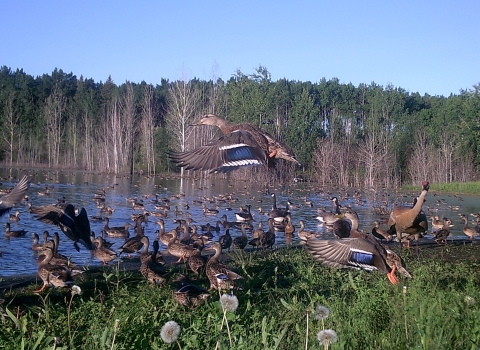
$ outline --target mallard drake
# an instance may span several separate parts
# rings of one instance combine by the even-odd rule
[[[243,279],[243,277],[229,269],[227,266],[219,262],[219,258],[222,252],[222,248],[219,242],[214,242],[210,247],[204,249],[206,250],[214,250],[215,254],[208,260],[205,271],[208,278],[210,282],[210,290],[215,289],[226,289],[224,290],[234,289],[235,281],[239,279]]]
[[[332,267],[361,269],[369,271],[378,270],[385,273],[392,284],[397,284],[398,280],[395,275],[396,265],[391,268],[387,262],[387,252],[381,245],[364,238],[340,238],[342,239],[328,240],[309,239],[306,244],[306,248],[312,255],[315,260]]]
[[[467,215],[463,215],[462,213],[461,217],[464,222],[463,228],[462,229],[463,233],[467,236],[472,240],[473,240],[473,238],[480,235],[480,232],[478,232],[474,229],[476,228],[470,227],[468,225],[468,219]]]
[[[43,283],[42,288],[33,292],[39,293],[43,291],[47,286],[59,287],[59,288],[68,286],[69,284],[73,284],[73,280],[71,272],[69,269],[63,266],[50,264],[53,256],[53,251],[50,247],[43,250],[38,259],[38,276],[42,279]]]
[[[174,300],[179,304],[187,307],[192,308],[202,305],[210,295],[208,291],[204,288],[200,286],[195,285],[190,282],[186,276],[180,275],[176,280],[176,285],[173,294]]]
[[[95,257],[103,263],[103,265],[107,265],[107,263],[114,260],[118,257],[117,253],[113,250],[105,246],[104,245],[104,239],[100,236],[99,236],[94,239],[93,243],[96,244]]]
[[[409,237],[416,239],[424,232],[428,231],[428,224],[426,215],[422,210],[422,206],[429,189],[429,182],[425,180],[422,184],[422,191],[420,195],[416,200],[413,207],[403,206],[395,206],[392,211],[389,218],[388,223],[389,228],[388,233],[391,235],[396,234],[398,239],[403,239],[406,233],[409,246],[410,241]]]
[[[25,194],[29,187],[30,183],[29,177],[25,174],[22,178],[14,187],[10,192],[0,197],[0,217],[6,213],[11,210],[11,208],[21,201],[25,195]]]
[[[23,229],[19,230],[11,230],[11,227],[9,222],[8,221],[5,225],[6,230],[5,231],[5,235],[7,238],[16,237],[20,237],[24,236],[27,232],[27,231]]]
[[[450,234],[450,229],[452,222],[449,218],[444,218],[443,220],[444,224],[442,229],[438,230],[435,234],[434,240],[438,243],[441,242],[447,244],[447,238]]]
[[[124,226],[112,227],[109,226],[109,219],[107,216],[105,219],[105,223],[103,231],[107,236],[117,238],[129,238],[130,233],[129,232],[129,228],[133,226],[131,224],[127,222]]]
[[[222,173],[232,171],[245,166],[253,166],[266,165],[270,168],[275,168],[275,158],[281,158],[299,164],[293,152],[284,144],[274,139],[272,136],[253,125],[244,123],[238,124],[231,123],[213,114],[208,114],[192,125],[207,125],[216,126],[222,131],[223,135],[215,140],[211,141],[205,145],[190,151],[173,153],[170,156],[173,162],[186,169],[201,170],[206,170],[212,173]]]
[[[43,206],[32,208],[32,212],[37,215],[37,219],[46,223],[58,226],[66,236],[74,242],[74,247],[78,252],[80,249],[77,242],[79,242],[85,246],[89,250],[95,250],[95,245],[92,243],[90,235],[91,233],[89,220],[85,208],[81,208],[79,214],[75,216],[75,207],[71,204],[67,204],[64,209],[61,208],[54,205]]]
[[[248,239],[246,233],[246,225],[242,224],[241,227],[241,229],[242,235],[234,238],[232,243],[234,248],[240,249],[243,250],[246,246],[248,243]]]
[[[153,251],[149,259],[143,261],[140,267],[140,272],[147,280],[151,282],[152,286],[154,286],[157,284],[161,287],[164,282],[166,282],[170,274],[163,266],[163,264],[157,262],[156,257],[159,250],[159,243],[156,239],[152,244],[153,248]]]

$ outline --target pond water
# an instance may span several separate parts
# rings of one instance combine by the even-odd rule
[[[267,213],[271,210],[273,199],[271,194],[276,193],[278,207],[285,207],[289,200],[293,223],[298,230],[300,220],[304,221],[307,230],[316,231],[326,238],[333,238],[331,232],[315,218],[319,208],[332,211],[331,196],[338,196],[342,205],[349,206],[358,213],[360,220],[360,228],[369,233],[375,222],[386,218],[375,213],[373,208],[380,205],[382,200],[387,200],[389,205],[410,202],[420,192],[404,193],[385,193],[369,191],[354,197],[354,189],[322,189],[312,183],[275,184],[254,184],[250,182],[213,179],[198,180],[160,177],[130,176],[106,174],[96,174],[73,171],[30,171],[22,169],[0,169],[2,184],[1,188],[11,188],[25,172],[32,176],[32,184],[28,192],[29,201],[34,206],[53,204],[62,198],[79,208],[84,207],[90,216],[99,216],[99,209],[93,198],[97,189],[105,189],[106,193],[105,205],[116,209],[110,216],[110,226],[123,226],[127,221],[133,224],[131,214],[142,212],[133,208],[127,198],[144,197],[145,208],[150,211],[156,211],[152,201],[157,193],[159,198],[169,198],[171,209],[165,219],[165,229],[169,231],[177,226],[173,219],[185,218],[186,212],[190,213],[197,226],[210,222],[213,226],[225,214],[229,221],[235,221],[235,214],[241,206],[252,205],[251,209],[255,219],[254,227],[262,220],[265,230],[268,216],[264,216],[259,209]],[[40,222],[28,210],[28,206],[22,202],[12,209],[10,214],[20,211],[20,221],[11,223],[11,230],[24,229],[28,231],[24,237],[7,239],[4,235],[0,235],[0,277],[37,273],[37,255],[31,249],[33,233],[37,233],[41,238],[44,230],[48,230],[51,234],[56,231],[60,233],[60,241],[59,252],[70,257],[76,264],[93,265],[101,265],[99,261],[90,257],[90,253],[82,246],[79,253],[74,249],[73,244],[57,227]],[[454,224],[451,231],[450,239],[464,239],[459,213],[471,214],[480,212],[480,196],[457,196],[429,192],[424,208],[430,207],[433,211],[426,214],[450,217]],[[159,218],[151,217],[145,225],[145,233],[152,242],[156,237],[156,231],[159,227],[155,222]],[[95,234],[99,235],[104,226],[105,222],[91,220],[90,225]],[[209,208],[218,208],[219,214],[205,216],[199,199]],[[214,201],[215,196],[229,194],[236,200],[230,202]],[[276,236],[277,246],[286,244],[284,233],[278,232]],[[113,249],[118,249],[125,239],[107,238],[114,243]],[[231,228],[230,232],[233,237],[241,235],[239,230]],[[0,220],[2,225],[9,221],[9,215],[5,214]],[[175,217],[174,211],[175,206],[184,213]],[[214,240],[225,233],[223,227],[220,233],[215,234]],[[50,187],[48,195],[44,195],[46,184]],[[296,234],[291,244],[298,244]],[[427,234],[426,239],[434,238]],[[188,202],[189,208],[184,208]],[[161,244],[161,249],[167,248]]]

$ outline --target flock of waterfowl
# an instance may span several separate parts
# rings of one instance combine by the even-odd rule
[[[314,259],[327,266],[382,271],[394,285],[398,282],[396,271],[406,277],[411,277],[401,258],[389,244],[393,240],[410,245],[410,241],[418,241],[428,230],[428,220],[423,206],[430,184],[424,181],[421,192],[412,205],[379,208],[379,218],[368,233],[360,230],[358,213],[350,207],[342,206],[338,197],[332,196],[333,211],[318,207],[316,219],[333,233],[333,238],[320,237],[319,231],[306,231],[304,220],[295,220],[295,204],[291,201],[284,207],[278,207],[275,193],[268,194],[272,199],[271,210],[252,211],[252,203],[245,204],[236,212],[234,221],[229,221],[224,212],[232,208],[224,206],[238,202],[233,193],[218,195],[213,198],[200,197],[191,203],[185,203],[183,209],[176,205],[172,210],[170,197],[160,197],[158,193],[150,196],[146,195],[141,198],[126,198],[131,204],[133,225],[129,221],[122,226],[110,226],[110,219],[116,210],[106,205],[108,194],[105,189],[100,189],[92,196],[99,209],[99,215],[89,216],[85,208],[77,208],[62,197],[57,203],[38,206],[29,202],[29,211],[39,221],[57,227],[73,244],[76,251],[82,246],[91,252],[91,256],[105,265],[119,258],[121,254],[138,256],[140,261],[139,271],[153,285],[163,285],[174,272],[169,266],[183,262],[196,280],[204,273],[210,283],[209,290],[237,288],[242,277],[222,261],[222,252],[234,249],[272,249],[281,234],[288,245],[296,235]],[[170,155],[174,161],[188,169],[228,172],[244,166],[263,165],[273,168],[277,157],[298,163],[293,153],[288,147],[261,130],[248,124],[233,124],[213,115],[206,115],[196,125],[215,125],[224,133],[221,137],[194,150]],[[71,259],[58,253],[60,241],[58,233],[54,233],[52,239],[46,230],[41,244],[39,234],[33,234],[32,250],[38,252],[38,275],[44,282],[38,293],[48,286],[63,287],[73,282],[73,276],[83,271]],[[202,303],[208,296],[208,290],[191,282],[188,276],[182,275],[175,280],[174,299],[182,305],[193,307]],[[25,198],[30,180],[25,175],[11,191],[0,198],[0,215],[3,215]],[[446,245],[452,223],[452,219],[431,217],[432,227],[435,231],[434,241]],[[463,232],[472,239],[480,234],[478,222],[480,215],[476,214],[477,226],[468,227],[468,216],[463,216]],[[5,236],[12,239],[26,234],[25,230],[12,230],[7,221]],[[103,230],[96,237],[89,224],[92,220],[103,221]],[[191,206],[201,209],[203,222],[197,222],[190,216]],[[155,235],[145,234],[147,223],[153,221],[159,227]],[[20,216],[18,212],[9,215],[9,221],[18,222]],[[121,246],[115,249],[111,240],[123,240]],[[165,230],[166,220],[175,224],[171,230]],[[382,230],[380,216],[386,217],[386,227]],[[306,198],[303,205],[312,207],[313,203]],[[175,262],[166,263],[167,256],[175,257]],[[215,251],[208,259],[205,252]],[[241,233],[232,236],[231,229]],[[134,235],[130,236],[130,227],[133,227]],[[207,222],[214,217],[214,223]],[[362,197],[356,192],[356,198]]]

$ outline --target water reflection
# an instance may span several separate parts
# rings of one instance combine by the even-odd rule
[[[391,203],[411,202],[416,193],[403,194],[368,191],[354,195],[354,190],[322,189],[313,184],[299,183],[288,185],[276,184],[266,185],[247,182],[212,179],[198,180],[156,177],[131,176],[62,171],[37,171],[32,171],[32,185],[28,192],[29,200],[34,206],[52,204],[62,198],[78,207],[85,207],[89,216],[100,216],[99,209],[93,198],[97,189],[105,189],[106,193],[105,205],[116,209],[110,216],[110,226],[124,226],[126,222],[131,222],[131,214],[142,212],[133,209],[127,198],[136,197],[143,200],[146,210],[155,211],[155,203],[151,202],[157,193],[159,199],[168,198],[171,209],[164,220],[167,231],[177,227],[173,219],[184,218],[189,213],[197,226],[209,223],[214,227],[224,214],[228,221],[235,221],[235,213],[241,208],[251,204],[255,228],[261,221],[265,230],[267,226],[268,213],[272,207],[272,193],[276,194],[277,205],[284,208],[289,201],[293,223],[298,231],[300,219],[304,221],[306,230],[318,232],[322,237],[330,238],[334,236],[314,218],[317,216],[317,208],[332,210],[331,196],[337,196],[343,206],[351,206],[359,215],[361,229],[370,233],[374,221],[384,222],[386,217],[375,213],[374,208],[384,201]],[[20,221],[11,223],[12,230],[23,229],[29,231],[24,237],[7,239],[4,235],[0,235],[0,276],[37,273],[36,253],[32,252],[33,233],[37,233],[41,237],[45,229],[52,233],[59,230],[55,227],[38,221],[28,211],[28,206],[23,203],[14,208],[20,210]],[[451,238],[464,238],[459,213],[469,214],[480,211],[479,197],[471,196],[435,195],[429,192],[424,208],[430,207],[432,212],[427,214],[450,217],[454,224],[451,233]],[[96,260],[91,260],[90,253],[83,248],[78,253],[71,242],[61,232],[59,252],[70,257],[79,264],[101,264]],[[11,187],[27,171],[15,169],[0,169],[0,175],[3,179],[3,187]],[[146,225],[145,232],[151,242],[156,238],[157,218],[152,217]],[[298,235],[286,236],[280,232],[276,236],[278,245],[298,244]],[[98,235],[104,227],[104,221],[91,221],[91,229]],[[204,215],[201,202],[210,208],[219,207],[219,213],[215,215]],[[114,249],[118,249],[124,240],[120,238],[107,238],[114,243]],[[216,196],[230,194],[231,200],[216,201]],[[232,237],[240,236],[242,231],[235,229],[230,229]],[[223,228],[218,232],[214,232],[214,240],[225,233]],[[183,214],[176,216],[173,209],[176,205]],[[6,214],[1,219],[2,226],[9,220]],[[49,185],[49,195],[44,195],[45,185]],[[167,248],[161,244],[161,249]]]

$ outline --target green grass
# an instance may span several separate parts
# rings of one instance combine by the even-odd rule
[[[480,181],[478,182],[464,182],[460,183],[456,182],[450,183],[430,183],[430,191],[435,192],[453,193],[458,194],[463,194],[480,195]],[[418,190],[418,185],[412,186],[403,186],[402,189],[407,190]]]
[[[325,327],[336,331],[339,340],[328,349],[480,349],[480,276],[477,263],[465,262],[450,263],[427,257],[420,262],[413,252],[406,252],[407,265],[414,279],[402,279],[399,285],[391,285],[384,274],[360,271],[332,269],[315,264],[303,249],[285,248],[271,252],[233,253],[229,265],[244,277],[243,290],[235,291],[240,305],[235,313],[227,313],[234,349],[305,349],[306,313],[310,311],[309,324],[308,349],[321,349],[316,335],[323,327],[321,322],[313,317],[315,308],[322,304],[330,309],[330,315],[325,321]],[[82,287],[82,294],[72,296],[68,290],[51,290],[40,295],[31,292],[39,285],[34,285],[23,291],[12,291],[2,296],[5,300],[0,318],[0,349],[178,349],[214,349],[219,341],[221,350],[230,348],[226,328],[220,329],[223,316],[218,293],[214,292],[206,304],[193,310],[183,308],[174,302],[171,287],[154,288],[137,273],[121,271],[117,269],[99,275],[96,279],[89,275],[76,283]],[[177,344],[165,345],[160,336],[160,328],[169,320],[175,320],[182,328]],[[208,287],[206,278],[202,278],[198,283]]]

